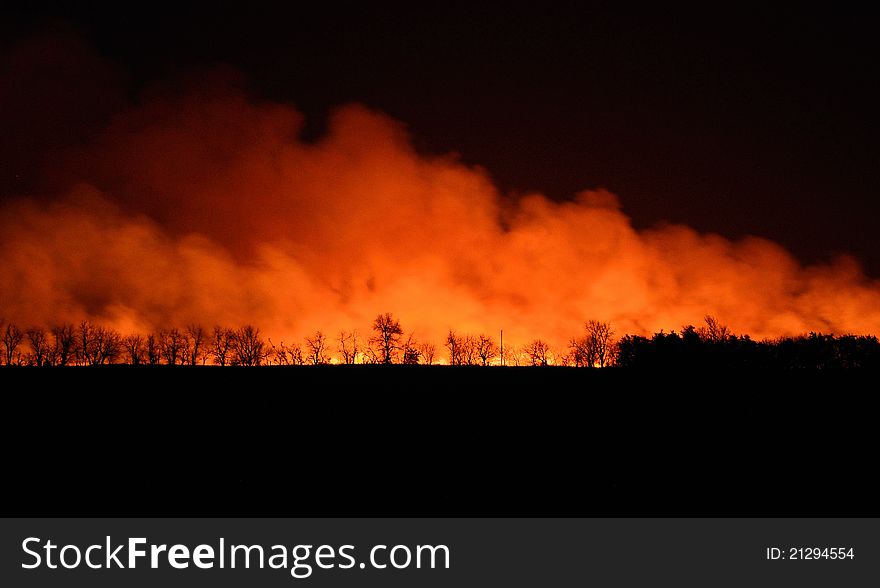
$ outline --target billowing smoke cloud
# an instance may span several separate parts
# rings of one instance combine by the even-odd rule
[[[831,265],[804,267],[780,246],[754,236],[734,242],[675,224],[636,232],[612,193],[587,190],[560,204],[536,194],[514,199],[500,194],[484,170],[465,165],[453,157],[426,157],[415,152],[401,123],[358,104],[345,106],[332,113],[326,134],[315,142],[301,141],[303,116],[291,106],[253,100],[226,74],[201,77],[174,90],[151,89],[138,104],[116,111],[91,135],[46,167],[50,187],[5,199],[0,215],[0,316],[27,326],[92,318],[128,331],[189,324],[255,324],[274,337],[295,341],[319,328],[330,334],[354,328],[366,331],[377,312],[392,312],[420,337],[440,343],[447,330],[494,334],[503,328],[506,340],[520,343],[539,336],[561,346],[590,318],[611,321],[617,333],[642,333],[700,322],[705,314],[715,314],[735,331],[762,338],[810,331],[880,333],[880,284],[865,277],[854,260],[843,258]]]

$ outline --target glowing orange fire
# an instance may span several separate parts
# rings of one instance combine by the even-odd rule
[[[414,152],[402,124],[355,104],[333,113],[327,135],[314,144],[298,141],[303,117],[290,106],[253,101],[224,85],[179,96],[160,95],[118,117],[97,141],[63,164],[70,186],[61,193],[14,201],[0,209],[0,315],[26,326],[92,318],[125,332],[199,323],[206,325],[254,323],[275,339],[298,340],[319,328],[331,336],[343,329],[367,332],[377,312],[394,312],[406,330],[440,345],[450,327],[464,333],[505,333],[505,344],[518,344],[539,336],[560,347],[590,318],[612,322],[617,333],[645,333],[700,322],[706,313],[718,316],[734,330],[762,338],[808,331],[880,333],[880,284],[867,279],[853,260],[844,258],[831,265],[804,267],[777,244],[753,236],[736,242],[676,225],[636,232],[614,196],[604,191],[584,191],[566,203],[555,203],[536,193],[515,200],[500,194],[484,170],[464,165],[453,157],[425,157]]]

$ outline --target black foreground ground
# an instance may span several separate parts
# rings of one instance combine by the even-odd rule
[[[101,368],[0,368],[2,400],[4,516],[878,516],[877,444],[877,372],[661,372],[559,368],[489,368],[401,366],[214,368],[108,366]]]

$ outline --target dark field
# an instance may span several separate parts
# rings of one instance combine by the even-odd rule
[[[647,372],[561,368],[484,368],[421,366],[343,366],[247,368],[110,366],[101,368],[2,368],[4,515],[355,516],[704,516],[863,516],[879,514],[880,485],[873,475],[877,459],[877,372],[796,371],[792,372]]]

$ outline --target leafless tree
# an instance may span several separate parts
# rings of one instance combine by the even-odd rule
[[[51,365],[50,360],[50,346],[48,337],[46,331],[42,328],[38,327],[34,327],[27,330],[26,335],[31,348],[30,357],[28,363],[37,366]]]
[[[267,355],[267,353],[265,341],[261,338],[259,329],[251,325],[246,325],[236,331],[233,340],[233,363],[238,365],[247,366],[260,366]]]
[[[287,350],[290,365],[305,365],[305,358],[302,349],[299,344],[295,343],[288,347]]]
[[[541,339],[535,339],[528,345],[527,350],[529,361],[532,366],[544,366],[549,365],[550,354],[549,356],[550,349],[549,345]]]
[[[132,334],[125,336],[122,340],[121,345],[127,360],[130,365],[140,365],[145,363],[145,341],[143,336],[139,334]]]
[[[52,363],[59,366],[66,366],[71,360],[75,359],[75,330],[72,324],[55,325],[51,330],[53,339],[52,355],[54,359]]]
[[[586,324],[586,329],[592,352],[591,354],[594,360],[593,365],[598,364],[599,367],[605,367],[610,364],[613,357],[613,350],[614,346],[613,333],[610,323],[593,320],[589,320]]]
[[[376,335],[371,339],[378,347],[380,362],[384,364],[390,364],[394,363],[401,348],[401,340],[404,333],[399,321],[395,319],[391,313],[384,313],[377,316],[373,324],[373,329]]]
[[[97,350],[96,354],[98,365],[106,363],[111,363],[120,355],[120,345],[121,337],[119,333],[114,330],[107,327],[100,326],[95,329],[95,343]]]
[[[485,335],[480,335],[476,341],[477,353],[482,366],[488,366],[493,359],[498,356],[499,350],[495,342],[489,337]]]
[[[463,338],[461,347],[462,351],[462,360],[465,365],[479,365],[480,362],[478,350],[478,342],[477,338],[471,335],[468,335]]]
[[[149,365],[159,365],[162,356],[161,351],[161,338],[155,334],[151,333],[145,338],[145,350],[146,360]]]
[[[7,323],[3,332],[4,358],[6,366],[21,365],[24,363],[22,353],[19,348],[25,334],[13,323]]]
[[[569,352],[567,355],[569,364],[575,367],[593,367],[595,364],[595,357],[592,352],[592,348],[590,345],[589,338],[585,335],[573,338],[569,342]]]
[[[362,359],[364,364],[378,364],[382,363],[382,351],[379,345],[375,339],[371,337],[367,342],[367,344],[362,351]]]
[[[359,350],[358,347],[358,340],[356,331],[347,332],[345,331],[341,331],[338,339],[339,345],[339,350],[342,355],[343,363],[348,364],[353,364],[356,362]]]
[[[91,345],[91,334],[93,327],[89,321],[81,321],[76,332],[75,348],[76,362],[80,365],[92,365],[92,360],[90,355]]]
[[[189,346],[187,335],[176,328],[160,331],[159,335],[160,347],[160,352],[167,365],[182,365],[186,363],[187,359],[187,350]]]
[[[716,343],[725,341],[731,334],[728,327],[720,322],[712,315],[706,315],[704,319],[706,326],[698,329],[698,333],[703,340]]]
[[[464,342],[463,338],[450,329],[447,336],[445,344],[446,348],[449,350],[450,364],[454,366],[463,364],[463,352]]]
[[[568,361],[576,367],[604,367],[611,364],[614,356],[614,350],[613,331],[609,323],[589,319],[585,324],[585,335],[572,339],[569,344],[570,352]]]
[[[436,349],[434,343],[424,342],[419,345],[419,353],[422,359],[422,362],[426,365],[431,365],[435,362]]]
[[[187,362],[192,366],[200,364],[204,364],[207,358],[206,349],[206,334],[204,329],[201,325],[195,324],[190,324],[187,328],[186,336],[189,344],[187,351]]]
[[[100,365],[113,362],[120,352],[121,346],[121,336],[115,331],[101,325],[96,325],[89,321],[82,321],[79,326],[77,334],[77,352],[80,362],[85,365]]]
[[[290,365],[287,354],[287,349],[283,341],[280,341],[279,346],[275,345],[271,338],[267,338],[269,349],[266,361],[268,365],[280,365],[278,366]]]
[[[215,326],[213,330],[213,334],[211,342],[211,349],[210,353],[215,363],[221,366],[225,366],[230,363],[233,350],[233,345],[235,337],[235,332],[230,329],[219,326]]]
[[[94,349],[92,332],[95,327],[88,321],[81,321],[77,329],[75,347],[75,352],[77,364],[82,365],[92,365],[96,362],[92,355]]]
[[[53,339],[48,338],[51,332],[48,333],[45,348],[46,352],[43,365],[48,366],[59,366],[59,357],[58,348],[53,337]]]
[[[274,364],[283,366],[294,365],[304,365],[304,360],[301,347],[297,344],[288,347],[282,340],[277,347],[272,342],[269,338],[270,351],[269,350],[269,357]]]
[[[402,345],[403,357],[403,363],[407,365],[414,365],[419,363],[421,356],[420,347],[418,341],[415,339],[414,334],[410,333]]]
[[[503,351],[503,362],[505,366],[519,366],[527,364],[526,355],[523,350],[523,348],[519,348],[513,345],[506,345]]]
[[[559,355],[557,354],[555,359],[556,361],[556,365],[567,367],[575,367],[575,362],[573,354],[570,349],[569,352]]]
[[[313,365],[317,365],[329,363],[329,358],[325,353],[327,344],[327,340],[324,334],[319,329],[314,335],[306,338],[306,348],[308,351],[308,356],[309,362]]]

